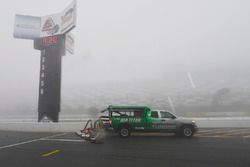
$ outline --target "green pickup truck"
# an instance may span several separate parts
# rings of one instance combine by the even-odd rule
[[[148,107],[144,106],[110,106],[101,112],[103,113],[108,112],[108,116],[101,116],[101,119],[106,129],[111,129],[118,133],[122,137],[129,137],[132,132],[157,132],[170,133],[174,133],[179,136],[187,137],[191,137],[199,130],[195,122],[191,120],[182,118],[178,118],[173,114],[167,111],[161,110],[152,110]]]

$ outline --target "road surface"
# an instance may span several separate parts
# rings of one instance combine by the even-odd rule
[[[217,166],[222,167],[250,167],[250,129],[202,129],[198,134],[191,139],[180,138],[169,135],[155,134],[135,134],[128,139],[122,139],[115,135],[108,135],[102,144],[92,144],[83,141],[73,133],[38,133],[10,132],[0,131],[0,167],[46,167],[50,166],[55,167],[113,166],[125,167],[132,166],[153,166],[176,167],[213,167]]]

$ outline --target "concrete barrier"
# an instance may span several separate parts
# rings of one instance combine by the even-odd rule
[[[4,120],[6,121],[0,121],[0,130],[9,131],[15,131],[36,132],[73,132],[78,131],[83,128],[87,120],[88,119],[82,119],[81,122],[70,122],[48,123],[41,123],[22,121],[16,122],[10,121]],[[189,118],[196,121],[199,128],[250,128],[250,117],[245,117],[231,118],[227,117],[229,118]]]

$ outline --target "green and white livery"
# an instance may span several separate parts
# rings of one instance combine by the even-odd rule
[[[104,125],[107,129],[111,129],[118,133],[122,137],[129,137],[131,133],[136,131],[139,132],[157,132],[170,133],[174,133],[179,136],[191,137],[199,130],[195,122],[189,119],[179,118],[170,112],[165,110],[152,110],[146,106],[110,106],[101,112],[108,112],[108,116],[103,116],[109,120],[103,121]]]

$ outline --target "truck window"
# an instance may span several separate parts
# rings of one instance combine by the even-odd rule
[[[144,115],[144,109],[117,109],[112,111],[112,116],[117,116],[126,117],[130,116],[128,117],[138,117],[136,118],[141,117],[145,116]]]
[[[121,114],[120,113],[116,111],[113,111],[111,112],[112,116],[121,116]]]
[[[143,117],[144,115],[144,110],[136,110],[132,113],[135,114],[132,116],[137,117]]]
[[[157,111],[153,111],[152,113],[151,111],[151,117],[154,118],[159,118],[158,112]]]
[[[161,111],[160,114],[161,114],[161,118],[169,118],[173,119],[176,118],[174,115],[168,112]]]

